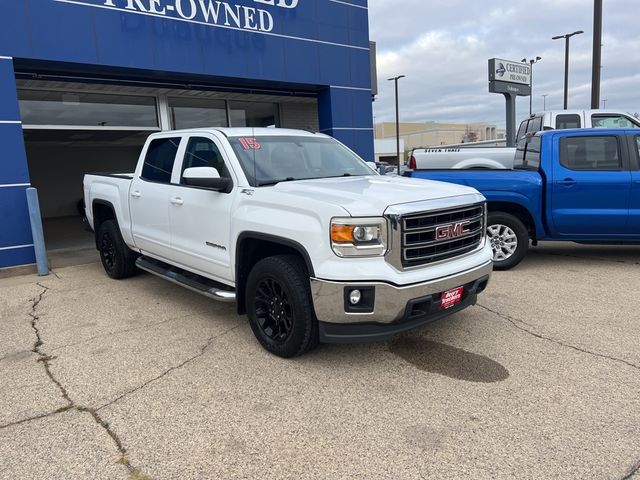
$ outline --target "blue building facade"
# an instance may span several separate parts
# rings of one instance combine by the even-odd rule
[[[373,160],[372,95],[367,0],[4,0],[1,5],[0,26],[0,137],[3,146],[0,158],[0,267],[34,263],[34,255],[24,190],[31,184],[18,91],[20,80],[44,78],[71,79],[76,82],[155,86],[177,85],[184,89],[195,88],[206,91],[261,93],[317,98],[318,129],[345,143],[367,160]]]

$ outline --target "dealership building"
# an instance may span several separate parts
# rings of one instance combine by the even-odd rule
[[[73,239],[83,230],[78,207],[82,198],[82,176],[88,172],[132,172],[147,134],[163,130],[199,127],[280,127],[310,129],[334,136],[368,160],[373,160],[372,83],[367,0],[5,0],[0,7],[0,97],[0,268],[35,263],[35,256],[25,191],[33,185],[38,191],[47,248],[81,248]]]

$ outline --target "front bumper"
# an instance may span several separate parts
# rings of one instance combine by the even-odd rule
[[[319,321],[321,341],[333,343],[361,341],[374,341],[387,339],[398,333],[418,327],[461,310],[476,303],[477,294],[486,289],[492,270],[492,262],[490,261],[477,267],[458,274],[435,280],[407,286],[398,286],[383,282],[337,282],[311,278],[311,289],[316,315]],[[370,289],[374,291],[371,312],[348,312],[347,293],[354,289]],[[444,310],[440,309],[440,294],[461,286],[465,287],[463,300],[455,307]]]

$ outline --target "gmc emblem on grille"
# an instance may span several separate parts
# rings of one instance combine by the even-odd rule
[[[436,228],[436,240],[443,240],[456,238],[464,235],[470,232],[469,225],[473,222],[467,221],[463,222],[440,226]]]

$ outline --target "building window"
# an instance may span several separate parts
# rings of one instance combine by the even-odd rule
[[[178,129],[214,127],[228,127],[226,104],[225,100],[219,100],[188,98],[169,98],[169,107],[173,123],[173,128]]]
[[[276,127],[280,125],[278,110],[278,104],[272,103],[246,102],[238,101],[231,101],[229,106],[230,110],[231,127]]]
[[[126,128],[133,127],[155,129],[159,127],[155,97],[106,94],[65,92],[61,91],[29,90],[18,90],[19,101],[22,123],[26,126],[36,125],[69,126],[96,128]]]

